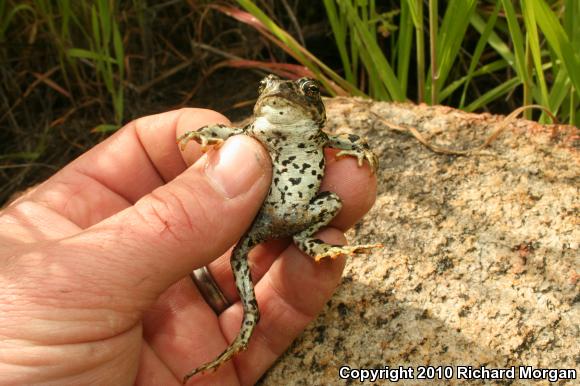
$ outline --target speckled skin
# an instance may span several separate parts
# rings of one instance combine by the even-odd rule
[[[331,192],[318,192],[325,170],[324,147],[341,149],[337,156],[356,156],[360,167],[366,158],[374,172],[379,163],[364,139],[354,135],[334,136],[322,132],[326,117],[324,106],[320,96],[318,82],[304,77],[295,81],[282,80],[270,74],[260,82],[260,95],[254,109],[254,121],[242,128],[233,128],[222,125],[211,125],[184,134],[177,139],[183,147],[189,140],[197,140],[205,151],[208,145],[219,145],[230,136],[244,134],[259,140],[268,151],[272,159],[273,173],[270,190],[260,210],[249,229],[237,244],[232,253],[231,264],[237,289],[243,305],[244,314],[241,329],[237,337],[227,349],[213,361],[195,369],[185,376],[183,382],[199,372],[216,368],[240,351],[245,350],[260,316],[253,288],[247,256],[252,247],[267,240],[291,236],[298,248],[318,261],[326,257],[334,258],[341,254],[363,253],[381,245],[341,246],[327,244],[312,236],[320,229],[329,224],[343,206],[338,196]]]

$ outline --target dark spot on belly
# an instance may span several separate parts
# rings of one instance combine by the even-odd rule
[[[289,180],[292,184],[293,185],[297,185],[301,182],[302,178],[298,177],[299,178],[289,178]]]
[[[323,191],[318,194],[316,198],[319,199],[323,199],[332,195],[332,192],[328,191]]]

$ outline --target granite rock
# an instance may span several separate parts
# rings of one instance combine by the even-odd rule
[[[468,366],[494,368],[529,366],[536,368],[566,368],[580,370],[579,246],[580,240],[580,183],[577,128],[561,125],[544,125],[525,120],[516,120],[486,149],[467,156],[440,155],[429,150],[408,133],[394,131],[386,123],[415,127],[432,143],[451,148],[468,148],[478,145],[505,117],[471,114],[441,106],[383,103],[360,99],[335,98],[327,100],[328,129],[332,132],[352,132],[367,136],[380,158],[379,194],[373,210],[348,234],[351,243],[383,242],[385,248],[367,256],[350,258],[340,286],[321,314],[261,380],[262,385],[294,384],[298,385],[359,384],[356,380],[345,381],[338,379],[338,370],[343,364],[355,368],[413,367],[417,376],[419,366]],[[504,379],[490,384],[528,384],[529,381]],[[434,384],[465,384],[454,376],[452,380],[439,380]],[[398,384],[419,384],[423,382],[413,379]],[[549,384],[545,379],[534,384]]]

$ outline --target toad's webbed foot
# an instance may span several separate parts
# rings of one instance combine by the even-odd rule
[[[364,150],[343,150],[336,154],[336,157],[348,156],[352,156],[357,158],[359,168],[362,167],[365,158],[369,163],[371,170],[371,172],[375,172],[378,166],[378,159],[376,155],[372,151],[362,149]]]
[[[324,243],[322,240],[312,237],[315,233],[323,227],[329,224],[340,210],[342,206],[340,199],[335,193],[327,192],[321,192],[314,198],[308,206],[307,210],[311,216],[313,222],[305,229],[292,237],[297,247],[304,253],[314,258],[317,262],[325,258],[335,258],[342,254],[349,255],[363,253],[369,253],[372,248],[377,248],[382,247],[382,244],[373,244],[353,246],[343,246]]]
[[[310,239],[304,240],[304,244],[311,245],[308,254],[312,256],[317,263],[324,258],[329,258],[334,259],[341,255],[348,255],[370,253],[373,248],[380,248],[384,246],[381,244],[370,244],[350,246],[343,246],[325,243],[318,239]]]
[[[190,378],[199,373],[212,370],[215,371],[224,363],[228,361],[238,353],[242,351],[246,350],[249,338],[246,339],[239,334],[229,347],[213,360],[191,371],[185,375],[182,381],[184,385],[187,383]]]

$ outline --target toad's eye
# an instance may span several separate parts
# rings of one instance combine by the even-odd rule
[[[319,95],[320,91],[320,87],[318,81],[310,79],[301,84],[302,88],[302,89],[305,95],[309,97],[315,97]]]

